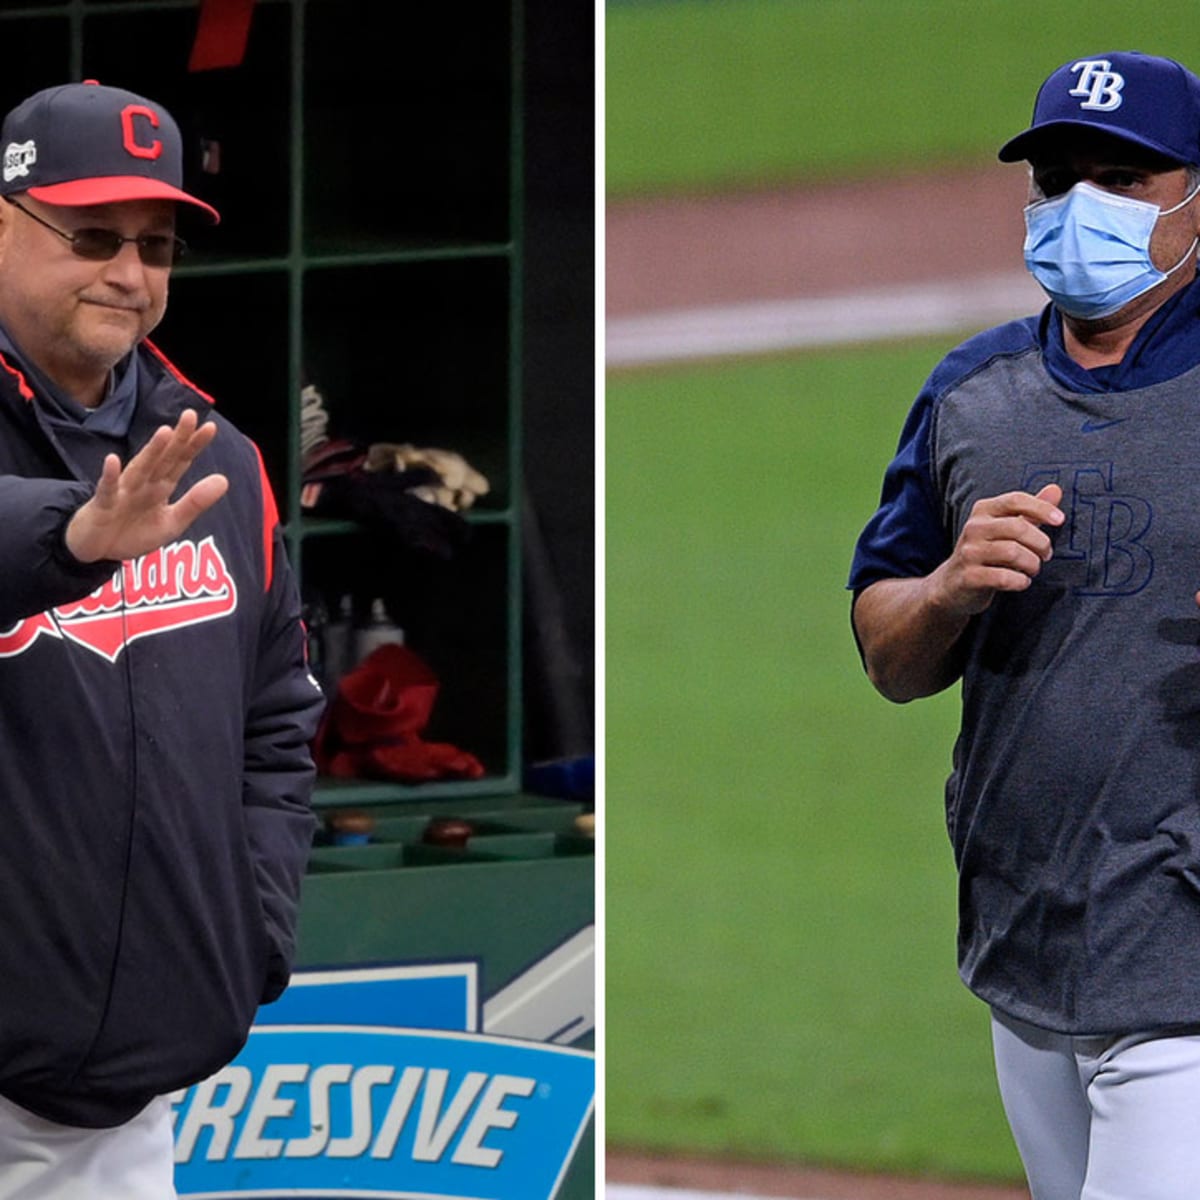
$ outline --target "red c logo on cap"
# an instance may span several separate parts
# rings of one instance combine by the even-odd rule
[[[123,145],[130,154],[139,158],[156,159],[162,154],[162,142],[156,138],[148,145],[139,144],[135,136],[134,117],[140,116],[147,118],[154,129],[159,127],[159,119],[153,110],[143,105],[128,105],[121,111],[121,119],[123,134]]]

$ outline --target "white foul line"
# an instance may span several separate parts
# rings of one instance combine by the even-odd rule
[[[671,310],[609,319],[606,323],[606,364],[610,367],[634,366],[685,360],[752,354],[979,329],[1039,311],[1047,299],[1027,273],[1013,272],[915,285],[874,288],[816,298],[754,302]]]

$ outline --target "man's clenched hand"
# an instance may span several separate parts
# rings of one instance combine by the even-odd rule
[[[944,612],[966,618],[987,609],[997,592],[1025,590],[1052,556],[1051,539],[1040,526],[1061,526],[1066,518],[1059,506],[1063,495],[1061,487],[1049,483],[1034,496],[1024,492],[1014,492],[977,501],[949,559],[930,576],[931,598]]]

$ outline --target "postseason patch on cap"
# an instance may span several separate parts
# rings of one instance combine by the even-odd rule
[[[37,162],[36,143],[31,139],[21,143],[10,143],[5,147],[3,159],[3,181],[9,183],[16,179],[29,177],[31,167]]]

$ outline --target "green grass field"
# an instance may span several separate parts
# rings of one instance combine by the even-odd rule
[[[607,392],[606,784],[607,1130],[610,1144],[740,1154],[959,1175],[1013,1177],[1019,1170],[992,1081],[986,1010],[958,981],[954,963],[955,878],[940,805],[956,717],[956,694],[898,708],[878,698],[861,672],[849,627],[845,579],[854,539],[875,505],[881,473],[912,395],[949,344],[944,341],[616,376]]]
[[[1200,71],[1200,21],[1194,0],[1163,0],[1144,6],[1124,0],[619,0],[609,0],[606,12],[606,177],[610,195],[872,174],[937,162],[992,159],[1000,143],[1025,125],[1039,81],[1065,58],[1122,48],[1174,56]]]
[[[955,878],[940,805],[956,720],[956,693],[898,708],[876,696],[862,674],[849,628],[845,579],[855,537],[871,511],[909,401],[952,339],[612,376],[606,394],[606,1116],[609,1144],[766,1157],[949,1175],[1019,1178],[1020,1170],[993,1083],[986,1009],[959,984],[954,967]],[[1191,0],[888,0],[609,0],[606,23],[606,171],[610,196],[875,175],[945,163],[991,161],[1001,141],[1025,125],[1039,81],[1064,59],[1120,48],[1168,54],[1200,70],[1200,8]]]

